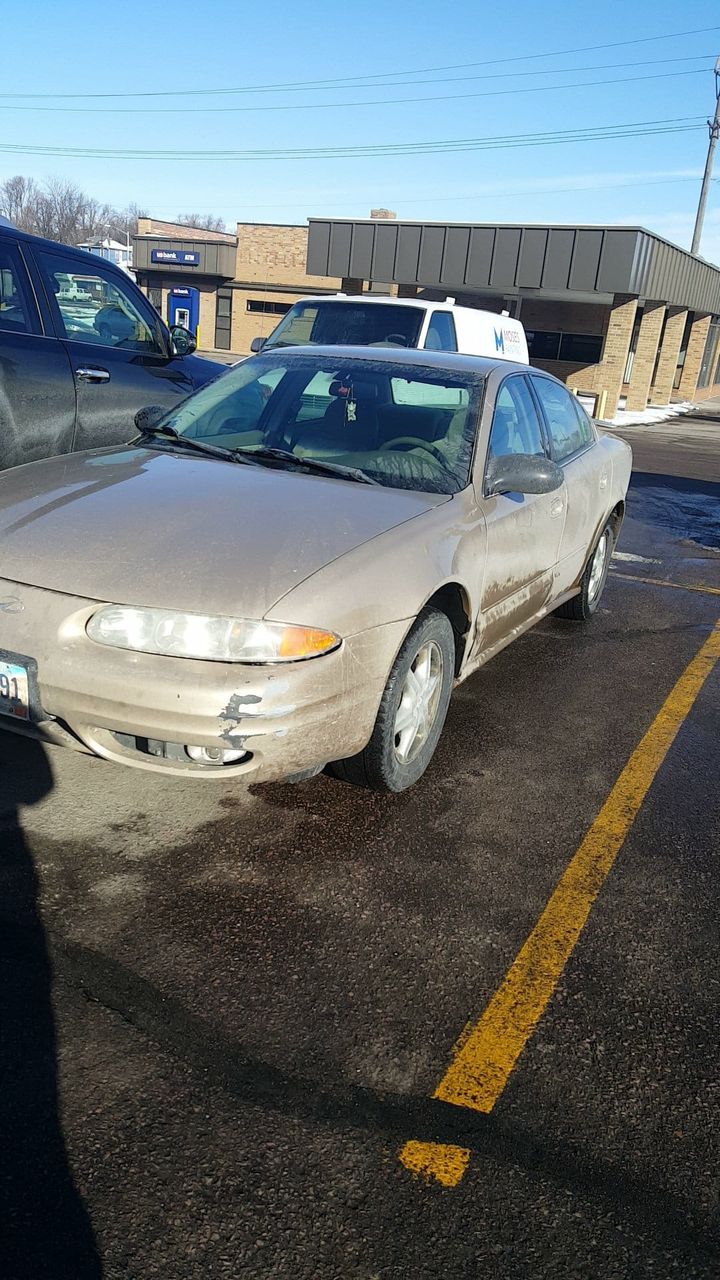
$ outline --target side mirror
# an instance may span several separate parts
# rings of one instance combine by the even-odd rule
[[[562,469],[553,461],[542,455],[514,454],[493,458],[489,463],[486,480],[486,492],[488,496],[513,492],[525,494],[537,494],[550,493],[561,487],[564,478]]]
[[[265,344],[266,339],[262,337],[255,337],[250,344],[251,353],[255,354],[260,352]]]
[[[167,409],[157,405],[144,407],[137,412],[134,417],[134,423],[138,431],[146,431],[151,429],[158,424],[167,412]]]
[[[197,344],[195,336],[184,326],[176,325],[170,328],[170,333],[173,350],[176,355],[183,356],[191,354],[196,350]]]

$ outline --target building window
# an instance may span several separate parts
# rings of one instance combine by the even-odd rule
[[[254,313],[276,315],[285,315],[290,309],[291,304],[266,300],[260,300],[248,299],[246,305],[246,310],[250,313]]]
[[[601,357],[603,341],[601,335],[577,334],[573,333],[527,330],[526,334],[530,359],[557,360],[588,365],[598,363]]]

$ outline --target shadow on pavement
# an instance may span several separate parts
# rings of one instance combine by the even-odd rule
[[[628,499],[628,512],[635,518],[662,528],[673,537],[711,549],[720,548],[720,483],[652,472],[633,471]]]
[[[59,1119],[55,1028],[51,996],[52,971],[37,900],[38,884],[32,858],[20,825],[19,806],[36,804],[52,790],[53,779],[46,753],[39,743],[0,732],[0,1275],[6,1280],[95,1280],[103,1274],[88,1214],[73,1181]]]

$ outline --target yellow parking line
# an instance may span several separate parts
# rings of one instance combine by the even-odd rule
[[[519,1057],[544,1012],[586,922],[592,906],[612,866],[660,766],[720,654],[720,620],[678,680],[620,774],[598,814],[559,881],[542,914],[478,1022],[461,1036],[450,1064],[432,1096],[445,1102],[486,1113],[491,1111],[500,1096]],[[430,1143],[410,1142],[399,1152],[402,1163],[414,1173],[437,1179],[447,1186],[459,1183],[469,1159],[466,1149]]]
[[[621,579],[627,579],[631,581],[655,586],[720,596],[720,588],[696,584],[684,584],[648,577],[639,576],[611,569],[611,576]]]

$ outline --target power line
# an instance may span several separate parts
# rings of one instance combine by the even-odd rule
[[[353,109],[381,105],[393,105],[464,100],[500,96],[554,92],[578,88],[586,89],[594,87],[706,74],[708,67],[690,70],[658,73],[641,76],[614,78],[602,80],[535,86],[520,88],[516,87],[457,94],[408,97],[334,103],[297,103],[277,105],[230,107],[189,107],[153,108],[153,115],[189,113],[194,115],[209,113],[251,113],[297,111]],[[87,115],[88,108],[66,108],[19,105],[0,102],[0,110],[57,112]],[[124,108],[93,108],[93,114],[140,114],[147,117],[147,108]]]
[[[544,76],[588,72],[609,69],[623,69],[648,66],[647,60],[630,62],[614,63],[532,71],[507,72],[426,80],[406,80],[383,86],[346,84],[337,86],[337,90],[342,89],[357,90],[362,89],[406,87],[414,85],[452,84],[464,82],[514,78],[524,78],[529,75]],[[303,104],[287,106],[251,107],[185,107],[153,108],[153,114],[204,113],[218,113],[263,110],[297,110],[321,107],[333,107],[368,105],[382,105],[393,103],[443,100],[435,97],[423,98],[398,98],[361,102],[322,104]],[[88,107],[35,106],[0,101],[0,110],[27,111],[87,115]],[[124,107],[98,107],[93,109],[94,114],[138,114],[147,115],[147,107],[134,108]],[[713,52],[690,57],[672,58],[655,60],[654,65],[674,64],[679,62],[704,61],[714,57]],[[577,87],[568,85],[538,87],[538,88]],[[529,90],[509,90],[506,92],[523,92],[532,91],[532,86]],[[314,87],[302,90],[307,93],[317,91]],[[625,81],[601,81],[596,83],[617,83]],[[695,72],[675,72],[666,74],[689,74]],[[454,96],[482,96],[484,95],[452,95]],[[707,71],[707,66],[698,70]]]
[[[503,200],[549,194],[583,193],[661,185],[696,182],[699,174],[694,174],[679,178],[657,179],[642,182],[618,183],[599,183],[570,187],[530,188],[518,191],[483,192],[452,196],[436,196],[432,193],[392,199],[391,203],[403,206],[410,204],[428,204],[453,202]],[[307,203],[304,197],[299,197],[293,202],[248,204],[242,201],[229,205],[221,206],[211,201],[213,210],[235,213],[239,210],[252,210],[297,209],[300,204]],[[180,208],[168,205],[155,212],[160,221],[162,212],[179,214],[197,211],[195,206]],[[712,182],[720,182],[719,177]],[[327,203],[323,205],[327,213]]]
[[[667,134],[697,129],[702,116],[630,123],[621,125],[589,127],[533,134],[508,135],[390,144],[363,144],[353,147],[317,147],[245,150],[168,151],[156,149],[146,150],[31,144],[0,143],[0,153],[93,158],[203,161],[287,159],[330,159],[462,152],[607,140],[618,138]]]
[[[650,43],[719,31],[720,25],[602,44],[491,59],[485,59],[458,64],[450,64],[421,68],[412,68],[398,71],[367,73],[362,75],[268,84],[250,85],[206,89],[86,93],[0,93],[0,98],[16,100],[65,99],[82,100],[180,97],[286,91],[341,86],[362,87],[360,82],[396,79],[403,76],[428,74],[476,67],[497,66],[576,54]],[[366,87],[384,87],[377,84]]]

